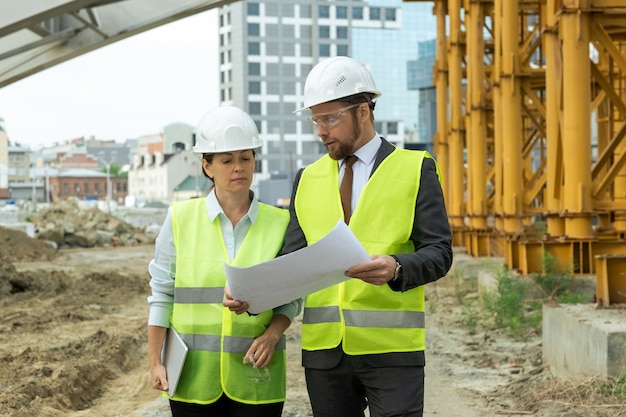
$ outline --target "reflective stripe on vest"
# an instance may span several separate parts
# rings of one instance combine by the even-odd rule
[[[346,326],[373,327],[424,328],[425,324],[425,316],[423,312],[410,312],[390,311],[348,310],[343,310],[343,314]],[[306,309],[303,318],[303,324],[317,324],[322,323],[341,322],[340,312],[338,306],[331,306],[327,307],[314,307]]]
[[[230,260],[222,236],[219,219],[212,222],[208,218],[205,199],[194,199],[173,205],[172,218],[177,260],[173,310],[170,324],[178,331],[190,350],[174,398],[179,401],[206,404],[214,402],[224,393],[233,400],[250,404],[260,404],[284,401],[286,394],[286,355],[284,334],[277,346],[269,366],[271,377],[270,383],[254,384],[246,376],[252,366],[243,364],[243,357],[255,338],[265,331],[273,316],[273,312],[269,311],[253,316],[245,314],[237,315],[223,306],[225,279],[224,262],[241,267],[249,266],[274,258],[281,248],[289,217],[287,211],[259,203],[258,219],[250,228],[234,260]]]
[[[221,341],[219,336],[213,335],[204,335],[200,334],[196,335],[190,334],[180,334],[181,337],[190,350],[199,350],[211,352],[220,352],[221,348]],[[231,353],[245,353],[252,344],[253,338],[246,338],[229,336],[225,336],[223,343],[223,351]],[[284,335],[282,335],[277,344],[275,350],[286,350],[286,339]]]
[[[211,303],[221,303],[224,298],[224,288],[222,287],[204,288],[200,287],[198,288],[177,288],[174,295],[174,302],[181,304]]]
[[[306,296],[302,330],[302,348],[308,350],[331,349],[342,343],[345,352],[351,354],[367,354],[423,350],[425,346],[424,327],[424,301],[423,286],[403,292],[394,292],[387,285],[376,286],[353,279]],[[415,203],[417,196],[423,159],[430,157],[426,152],[395,149],[380,165],[367,182],[351,218],[349,226],[369,254],[407,253],[415,249],[410,239],[415,215]],[[337,162],[325,155],[303,171],[294,202],[297,218],[310,246],[327,234],[343,216],[337,184]]]

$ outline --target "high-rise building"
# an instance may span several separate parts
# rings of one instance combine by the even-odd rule
[[[221,7],[219,11],[219,66],[221,103],[235,105],[247,111],[255,120],[264,143],[258,171],[266,178],[275,173],[292,178],[298,168],[307,165],[326,152],[308,120],[308,112],[293,114],[303,103],[303,88],[306,77],[312,67],[323,59],[335,56],[350,56],[369,67],[383,96],[378,100],[375,112],[377,130],[387,139],[401,146],[408,140],[418,137],[418,92],[409,89],[407,77],[408,62],[417,60],[417,42],[436,37],[436,25],[431,3],[404,3],[400,0],[272,0],[268,1],[244,0]]]

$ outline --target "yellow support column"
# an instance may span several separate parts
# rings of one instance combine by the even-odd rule
[[[470,224],[473,230],[484,231],[487,227],[486,163],[486,121],[484,115],[483,90],[483,84],[485,77],[484,65],[483,12],[481,2],[470,1],[469,10],[466,14],[467,46],[467,74],[469,125],[467,143],[467,149],[469,169],[468,175],[469,197],[468,214],[470,218]]]
[[[453,233],[453,244],[463,247],[464,237],[465,199],[464,195],[465,187],[465,163],[463,154],[464,150],[462,102],[462,67],[463,47],[461,39],[461,22],[460,18],[461,0],[449,0],[448,5],[450,28],[449,53],[448,59],[450,112],[449,153],[449,168],[450,182],[449,203],[447,207]]]
[[[626,168],[622,167],[619,171],[614,180],[613,190],[614,202],[616,206],[622,207],[626,207]],[[619,231],[626,231],[626,210],[621,209],[614,212],[614,228]],[[619,96],[618,100],[624,101],[626,94],[624,91],[624,75],[621,74],[613,79],[613,87]],[[615,148],[615,160],[619,160],[620,156],[626,152],[626,141],[622,140]],[[624,121],[625,114],[620,114],[619,109],[614,109],[614,113],[610,116],[613,121]],[[615,46],[619,51],[621,56],[624,56],[625,50],[623,44],[616,44]]]
[[[503,125],[502,92],[501,88],[502,52],[501,36],[502,26],[502,0],[494,0],[494,7],[493,15],[494,23],[494,59],[493,82],[494,143],[494,168],[495,174],[494,189],[494,203],[493,212],[495,215],[494,227],[499,232],[504,232],[504,227],[503,206],[502,199],[503,195],[504,171],[503,161],[501,149],[503,149],[504,136]]]
[[[502,96],[502,110],[506,139],[502,141],[502,149],[504,173],[503,178],[503,193],[502,206],[504,218],[504,229],[507,234],[517,234],[523,232],[523,225],[521,220],[523,215],[523,206],[522,201],[524,193],[523,187],[522,152],[523,133],[522,128],[522,102],[520,82],[520,67],[518,51],[519,45],[518,2],[514,1],[502,1],[502,26],[500,31],[502,42],[502,71],[500,77]]]
[[[543,43],[546,61],[545,69],[546,79],[546,138],[547,142],[546,149],[546,184],[544,204],[548,236],[562,236],[565,232],[564,218],[560,216],[562,199],[563,163],[563,150],[560,131],[562,78],[563,63],[562,63],[560,42],[558,34],[556,13],[559,7],[559,0],[548,0],[545,9],[545,27],[543,33]]]
[[[592,228],[591,169],[591,159],[590,84],[591,74],[589,62],[589,14],[579,9],[561,8],[562,14],[560,22],[563,56],[563,113],[564,183],[563,194],[565,217],[565,233],[568,238],[589,238],[593,236]]]
[[[443,173],[442,187],[446,201],[450,203],[450,167],[447,131],[448,122],[447,101],[448,78],[447,65],[447,49],[446,28],[447,0],[435,0],[434,12],[436,16],[437,28],[435,74],[437,117],[437,130],[434,149],[436,158],[442,169]]]

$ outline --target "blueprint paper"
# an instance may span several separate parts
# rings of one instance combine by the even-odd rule
[[[274,308],[351,278],[345,276],[344,272],[351,267],[370,260],[369,255],[345,223],[341,219],[328,234],[312,245],[266,262],[245,268],[236,267],[225,263],[226,277],[230,291],[234,299],[248,302],[249,306],[248,312],[255,314]]]

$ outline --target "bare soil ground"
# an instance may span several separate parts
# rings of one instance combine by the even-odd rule
[[[0,228],[0,416],[23,417],[91,416],[106,417],[163,417],[169,415],[167,404],[150,386],[146,356],[147,348],[146,324],[148,309],[146,298],[149,293],[147,266],[153,255],[152,244],[132,247],[52,250],[43,242],[29,238],[24,234]],[[603,417],[626,416],[626,404],[610,404],[581,392],[586,384],[554,382],[541,362],[541,336],[533,333],[521,341],[514,341],[503,332],[493,332],[470,335],[464,326],[465,314],[455,292],[454,278],[446,277],[428,289],[427,325],[428,351],[426,416],[453,417],[516,415],[575,417]],[[296,320],[288,332],[288,397],[283,415],[287,417],[311,416],[300,360],[299,343],[300,320]]]

